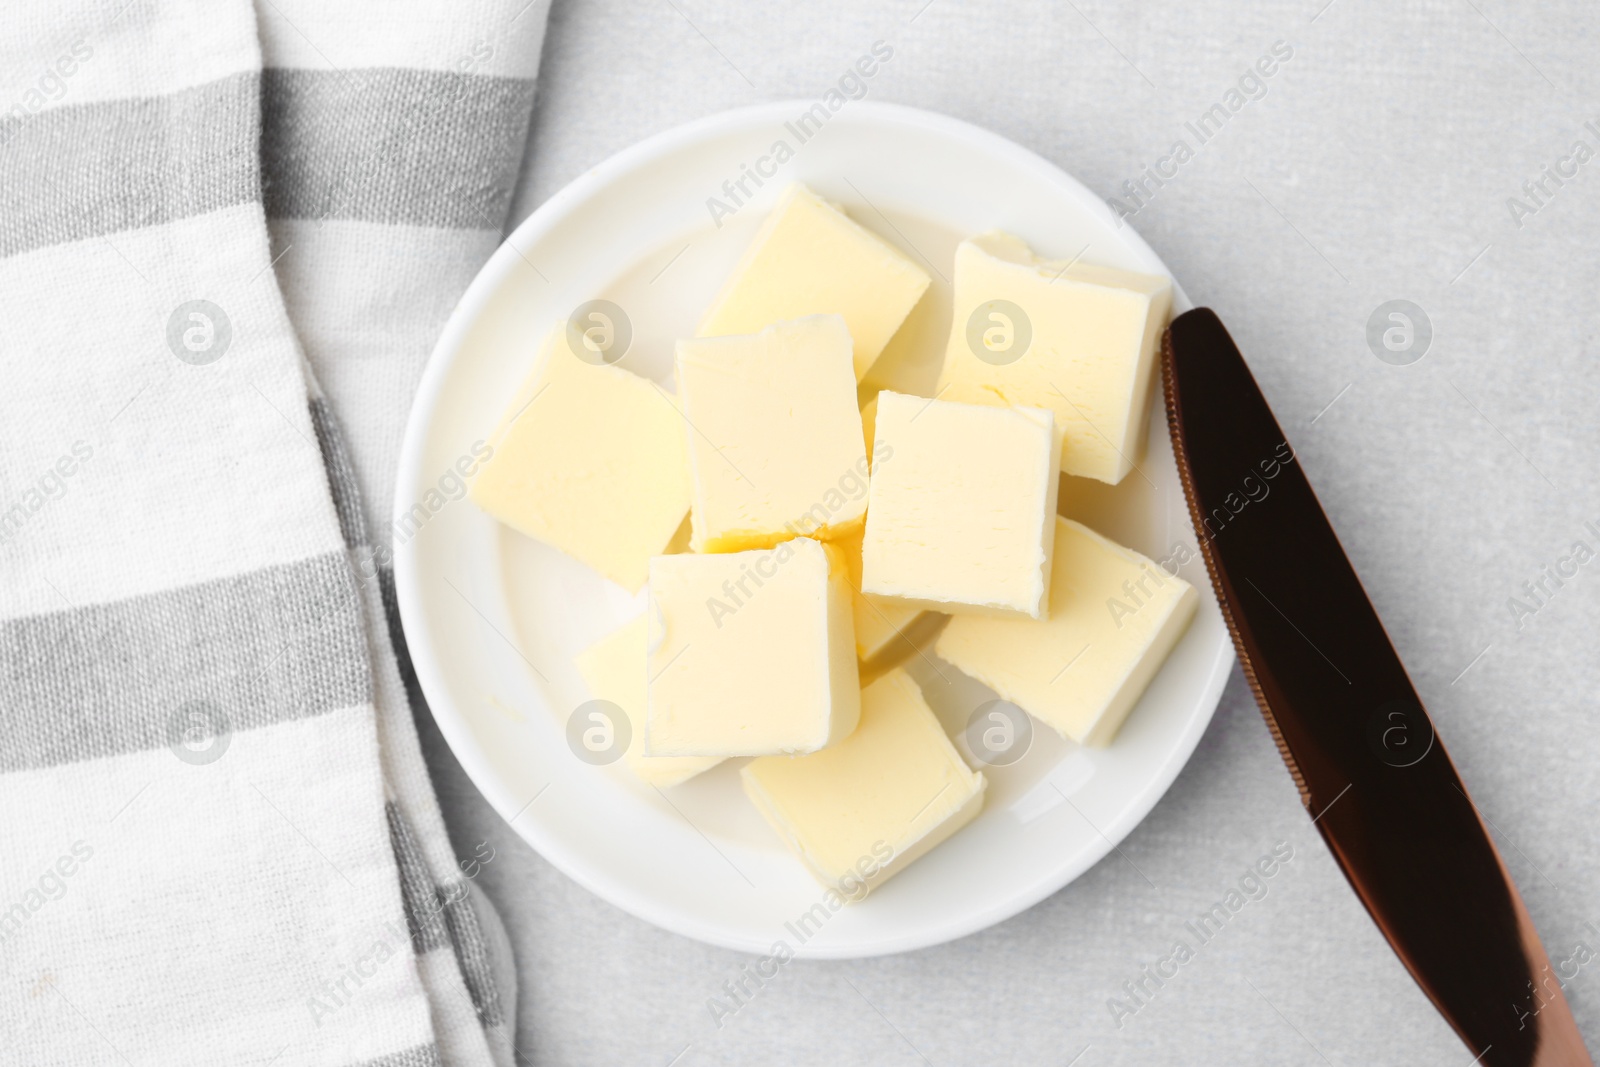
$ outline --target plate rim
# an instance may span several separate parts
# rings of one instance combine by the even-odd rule
[[[788,99],[720,111],[659,132],[624,148],[579,175],[534,209],[495,249],[458,299],[428,356],[407,415],[394,488],[392,521],[398,520],[419,481],[428,423],[461,344],[523,253],[609,182],[706,137],[792,116],[794,108],[812,102]],[[556,869],[609,904],[669,932],[738,952],[763,951],[656,899],[604,871],[585,864],[540,823],[517,824],[527,807],[508,793],[466,719],[449,700],[440,655],[428,634],[421,602],[418,552],[415,539],[392,546],[391,563],[400,622],[413,670],[433,718],[457,762],[503,822]],[[1187,765],[1216,712],[1236,657],[1231,642],[1223,642],[1196,694],[1203,713],[1193,717],[1169,754],[1114,822],[1099,828],[1095,839],[1061,869],[1001,901],[926,933],[897,935],[848,945],[800,946],[794,953],[799,958],[847,959],[883,956],[952,942],[1016,916],[1074,882],[1108,855],[1146,818]],[[1106,219],[1123,238],[1156,261],[1173,281],[1174,314],[1193,306],[1177,279],[1134,228],[1122,222],[1105,202],[1064,169],[1004,135],[950,115],[901,104],[866,100],[850,102],[850,111],[857,120],[875,118],[963,139],[991,156],[998,155],[1035,172]]]

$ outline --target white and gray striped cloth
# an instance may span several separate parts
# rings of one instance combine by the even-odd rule
[[[0,1064],[508,1065],[516,988],[495,919],[471,883],[493,849],[447,838],[419,748],[387,560],[393,472],[414,385],[445,315],[500,238],[531,115],[547,0],[401,0],[378,7],[322,0],[10,0],[0,8],[0,828]]]

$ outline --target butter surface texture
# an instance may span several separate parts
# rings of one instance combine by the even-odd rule
[[[795,535],[838,536],[861,524],[866,505],[868,466],[851,362],[850,336],[838,315],[818,315],[774,324],[755,334],[678,341],[677,372],[692,472],[691,545],[696,552],[726,552],[768,546]]]
[[[1041,623],[959,616],[951,621],[934,646],[939,656],[1074,741],[1088,745],[1108,745],[1194,616],[1199,597],[1193,587],[1140,554],[1119,545],[1072,520],[1057,519],[1050,620]]]
[[[924,614],[922,609],[891,599],[868,596],[860,592],[862,577],[862,530],[840,539],[837,543],[848,563],[853,595],[856,646],[858,657],[863,663],[887,651],[910,652],[914,646],[900,637]],[[864,438],[869,461],[876,464],[875,443],[875,428],[877,399],[874,395],[861,409]]]
[[[648,708],[645,752],[651,756],[730,756],[809,752],[837,742],[856,728],[860,699],[850,595],[845,563],[837,551],[809,538],[798,538],[771,549],[722,554],[661,556],[651,561]]]
[[[1155,349],[1171,311],[1171,284],[1167,278],[1093,265],[1039,259],[1017,237],[993,231],[961,243],[955,255],[953,319],[939,386],[944,398],[974,403],[1039,406],[1052,409],[1063,432],[1061,467],[1065,472],[1115,484],[1141,459],[1146,434]]]
[[[903,599],[908,605],[950,612],[979,611],[1039,618],[1046,614],[1058,484],[1058,439],[1049,409],[1007,408],[932,400],[886,391],[878,395],[874,450],[881,456],[873,470],[863,548],[862,593]]]
[[[866,373],[931,282],[927,272],[888,243],[803,186],[793,185],[784,192],[701,322],[699,336],[754,333],[779,320],[826,313],[843,315],[853,339],[853,367],[858,381]]]
[[[924,613],[923,609],[895,599],[871,596],[860,592],[862,568],[861,558],[862,534],[859,532],[836,543],[846,559],[851,580],[855,641],[858,659],[864,663],[887,651],[910,652],[914,646],[901,637]]]
[[[721,762],[720,757],[652,757],[644,754],[647,700],[648,620],[647,615],[639,615],[578,654],[575,662],[594,699],[613,703],[628,719],[630,735],[624,758],[629,769],[647,784],[664,788],[679,784]]]
[[[666,547],[689,507],[690,481],[682,418],[672,397],[653,382],[616,367],[584,361],[571,351],[564,327],[557,327],[545,340],[531,374],[510,405],[490,440],[494,451],[474,479],[468,494],[479,507],[506,525],[574,557],[632,592],[646,582],[649,559]]]
[[[862,691],[860,727],[844,741],[823,751],[799,758],[765,758],[752,761],[741,772],[746,792],[772,826],[819,881],[852,898],[892,877],[970,821],[980,811],[987,780],[967,767],[909,674],[897,667]]]

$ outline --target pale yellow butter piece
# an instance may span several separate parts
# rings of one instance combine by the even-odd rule
[[[1076,742],[1088,745],[1108,745],[1195,615],[1198,597],[1193,587],[1140,554],[1115,543],[1074,521],[1057,519],[1050,620],[1042,623],[970,617],[953,619],[937,640],[936,654]]]
[[[932,400],[886,391],[878,394],[874,464],[863,544],[862,593],[902,599],[912,606],[954,613],[974,611],[1041,618],[1047,614],[1054,518],[1057,498],[1059,441],[1049,409],[1005,408]]]
[[[630,770],[645,783],[664,788],[679,784],[721,763],[721,757],[657,757],[644,755],[647,696],[648,622],[647,615],[639,615],[581,652],[575,658],[576,666],[587,684],[593,698],[613,704],[627,717],[630,734],[624,760]]]
[[[865,509],[869,469],[850,361],[850,337],[839,315],[819,315],[776,323],[752,335],[681,340],[677,346],[678,387],[684,411],[692,477],[691,547],[698,552],[726,552],[769,546],[796,535],[834,537],[860,525]]]
[[[873,395],[860,409],[864,443],[867,455],[874,458],[875,440],[875,430],[878,402],[877,395]]]
[[[1172,296],[1170,279],[1112,268],[1036,258],[1019,238],[995,231],[962,242],[955,255],[952,326],[939,386],[942,397],[965,402],[1050,407],[1063,431],[1061,467],[1065,472],[1117,484],[1141,458],[1146,435],[1155,350],[1170,313]]]
[[[930,275],[909,258],[802,185],[792,185],[784,192],[700,324],[698,336],[754,333],[777,321],[830,312],[844,317],[854,342],[854,368],[857,381],[865,374],[930,284]]]
[[[858,659],[864,663],[896,645],[902,650],[909,652],[911,647],[902,636],[925,613],[921,608],[890,598],[870,597],[860,592],[862,566],[861,562],[862,532],[838,540],[836,544],[846,559],[851,579],[855,642]]]
[[[481,467],[470,488],[470,498],[494,518],[581,561],[632,592],[646,582],[649,560],[667,546],[690,504],[690,479],[682,419],[671,396],[653,382],[613,366],[584,361],[571,351],[564,326],[559,326],[544,340],[533,370],[492,435],[493,456]]]
[[[848,563],[853,595],[856,646],[858,657],[864,664],[898,643],[902,649],[909,651],[911,646],[900,638],[924,613],[921,609],[892,599],[869,597],[861,593],[862,565],[861,551],[864,529],[839,539],[837,543]],[[861,409],[864,439],[869,458],[874,457],[877,399],[875,395]]]
[[[731,756],[810,752],[837,742],[854,730],[859,717],[860,695],[846,564],[837,550],[809,538],[796,538],[769,549],[720,554],[661,556],[651,561],[648,706],[645,752],[651,756]]]
[[[747,794],[784,841],[820,882],[855,900],[911,864],[973,819],[981,809],[987,779],[966,766],[910,675],[896,667],[861,692],[861,724],[847,739],[821,752],[797,758],[768,757],[751,761],[740,771]]]

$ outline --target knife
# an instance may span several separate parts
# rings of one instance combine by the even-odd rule
[[[1360,899],[1405,966],[1481,1064],[1508,1067],[1593,1065],[1521,898],[1386,632],[1242,356],[1214,311],[1200,307],[1174,319],[1163,341],[1163,377],[1172,443],[1196,535],[1246,677],[1314,823]]]

